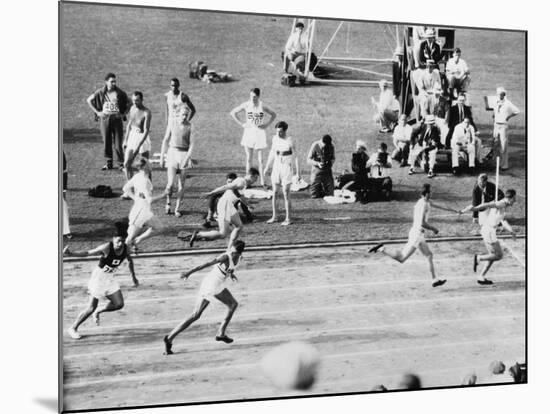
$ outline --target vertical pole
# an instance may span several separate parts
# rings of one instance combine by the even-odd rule
[[[495,201],[498,201],[499,180],[500,161],[500,156],[497,156],[496,161],[496,169],[495,188]]]
[[[346,53],[349,53],[349,49],[350,33],[350,22],[347,22],[347,28],[346,45]]]
[[[312,19],[308,25],[309,32],[308,35],[308,44],[306,61],[306,65],[304,73],[306,80],[309,76],[310,68],[311,55],[312,51],[316,20]]]

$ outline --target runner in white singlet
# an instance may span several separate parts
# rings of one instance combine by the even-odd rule
[[[429,184],[424,184],[421,193],[421,197],[414,206],[413,224],[409,232],[408,241],[401,251],[386,251],[384,244],[379,244],[370,249],[368,253],[381,252],[399,262],[403,263],[418,249],[427,258],[432,279],[432,286],[437,287],[443,285],[447,280],[436,277],[433,261],[433,254],[429,248],[424,236],[425,229],[433,232],[437,235],[439,230],[428,223],[428,217],[431,207],[460,214],[458,210],[453,209],[438,205],[431,201],[431,188]]]
[[[240,240],[235,240],[230,246],[227,251],[215,259],[205,263],[181,274],[181,278],[186,279],[192,274],[207,267],[214,266],[210,272],[205,276],[201,284],[195,306],[192,314],[172,330],[168,335],[164,337],[165,354],[169,355],[173,353],[171,349],[173,341],[176,336],[200,318],[202,314],[212,300],[217,299],[227,306],[228,310],[226,315],[220,326],[217,334],[214,340],[229,343],[234,340],[226,335],[226,329],[239,303],[234,298],[226,286],[226,281],[230,279],[235,282],[237,281],[234,271],[240,260],[246,244]]]
[[[231,110],[230,115],[243,129],[243,134],[241,144],[244,148],[246,157],[246,172],[251,168],[251,160],[253,156],[253,152],[257,150],[260,175],[260,183],[263,187],[265,184],[263,172],[263,165],[262,150],[267,147],[266,128],[273,122],[276,117],[276,113],[260,101],[260,88],[253,88],[250,93],[250,100],[245,102]],[[243,123],[237,115],[242,111],[245,115],[245,120]],[[266,122],[266,113],[270,116],[270,120]]]
[[[504,199],[496,201],[481,204],[475,207],[469,206],[462,210],[461,213],[472,211],[486,212],[483,222],[481,223],[481,235],[487,249],[487,254],[475,254],[473,269],[476,274],[479,262],[486,261],[486,265],[477,280],[480,285],[489,285],[494,283],[485,277],[494,262],[503,259],[503,253],[502,248],[497,238],[496,229],[500,224],[515,237],[515,233],[513,229],[505,219],[506,209],[514,204],[516,200],[516,194],[515,190],[511,189],[506,191]]]
[[[153,196],[153,186],[149,178],[150,168],[148,160],[142,157],[138,165],[139,172],[130,179],[123,187],[123,194],[134,200],[134,204],[129,215],[129,221],[128,236],[125,243],[133,248],[133,252],[137,254],[137,245],[147,238],[151,237],[155,231],[160,230],[162,226],[160,222],[153,212],[151,206],[152,203],[164,197],[166,192],[154,197]]]

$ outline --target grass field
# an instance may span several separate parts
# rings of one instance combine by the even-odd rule
[[[77,342],[65,335],[63,340],[64,386],[64,408],[68,410],[162,404],[369,391],[378,383],[394,390],[403,371],[419,373],[425,387],[458,386],[465,375],[473,371],[479,376],[478,384],[510,382],[508,375],[490,376],[488,367],[492,360],[503,360],[506,365],[525,360],[525,272],[524,239],[505,243],[514,251],[494,266],[492,276],[496,283],[488,288],[477,285],[470,268],[472,253],[483,249],[482,242],[433,242],[437,274],[448,279],[447,284],[437,289],[431,287],[425,260],[417,254],[402,266],[382,255],[366,255],[367,246],[246,252],[242,267],[236,272],[240,282],[228,286],[240,304],[227,333],[236,339],[230,346],[213,341],[216,329],[225,311],[222,304],[212,303],[198,322],[175,339],[173,356],[163,356],[162,337],[192,310],[196,293],[204,271],[192,276],[188,281],[179,280],[179,272],[206,261],[211,256],[137,258],[136,272],[141,283],[139,288],[133,288],[124,268],[118,277],[124,291],[126,306],[122,311],[103,315],[100,328],[89,321],[80,328],[84,338]],[[261,359],[272,347],[290,340],[308,341],[322,354],[318,380],[312,389],[305,392],[284,391],[274,388],[258,367]],[[63,327],[67,328],[86,301],[85,285],[94,262],[73,261],[64,264]]]
[[[95,5],[64,4],[62,16],[62,109],[63,145],[69,164],[69,190],[67,196],[74,239],[70,243],[77,249],[94,247],[113,234],[112,222],[129,214],[130,204],[118,199],[91,199],[87,194],[88,189],[99,184],[120,188],[124,182],[121,172],[100,172],[103,163],[101,137],[85,99],[102,84],[105,73],[112,71],[117,74],[119,85],[128,92],[138,89],[144,92],[146,105],[153,111],[152,138],[153,152],[159,151],[164,128],[163,99],[171,77],[178,76],[198,110],[195,119],[198,167],[187,182],[184,217],[164,216],[162,202],[153,207],[166,226],[161,234],[143,244],[143,251],[181,250],[183,244],[174,237],[179,231],[194,229],[200,221],[206,205],[199,195],[221,184],[227,171],[244,172],[244,156],[240,145],[241,131],[228,115],[232,108],[247,99],[249,88],[262,87],[262,99],[276,111],[279,119],[290,123],[289,133],[297,140],[302,177],[310,180],[305,158],[311,142],[330,132],[335,141],[337,161],[334,170],[338,172],[349,166],[354,143],[359,138],[367,140],[370,154],[382,140],[392,148],[391,136],[380,134],[372,119],[371,96],[377,93],[377,88],[314,86],[290,89],[280,85],[280,54],[291,27],[291,18],[99,6]],[[392,202],[332,206],[318,200],[311,200],[306,192],[293,194],[294,225],[284,228],[262,224],[271,214],[270,201],[261,201],[255,205],[256,223],[245,228],[244,238],[253,245],[329,240],[358,240],[403,237],[407,230],[419,186],[428,179],[423,175],[407,176],[406,169],[394,168],[392,175],[395,192]],[[457,29],[456,41],[472,70],[471,98],[476,121],[487,144],[492,130],[490,114],[484,110],[483,96],[494,93],[495,86],[505,85],[512,100],[523,112],[511,121],[511,169],[501,176],[501,186],[517,188],[520,197],[510,214],[511,222],[522,233],[525,227],[525,143],[525,35],[521,33]],[[455,208],[468,205],[475,178],[468,176],[452,177],[448,168],[442,168],[432,182],[435,198]],[[387,36],[382,36],[380,24],[353,24],[350,33],[350,53],[373,57],[391,57]],[[231,72],[237,81],[224,84],[208,84],[187,78],[188,63],[204,59],[211,68]],[[436,223],[443,235],[466,235],[474,228],[469,220],[441,216]],[[321,51],[338,22],[319,23],[317,54]],[[154,186],[159,192],[166,184],[165,172],[156,169],[154,173]],[[224,241],[208,243],[208,247],[221,247]],[[325,218],[349,217],[345,220],[325,220]]]

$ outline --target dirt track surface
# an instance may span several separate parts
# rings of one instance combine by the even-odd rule
[[[227,333],[236,340],[231,346],[213,341],[217,327],[225,312],[223,305],[213,302],[198,322],[175,339],[173,356],[163,356],[162,337],[192,310],[197,290],[205,271],[192,275],[188,281],[179,280],[179,273],[210,258],[205,256],[136,258],[136,273],[142,285],[133,289],[126,268],[118,274],[127,306],[121,311],[102,315],[102,325],[97,327],[87,320],[80,330],[85,337],[76,342],[64,334],[64,409],[77,409],[245,399],[305,394],[275,389],[259,369],[259,361],[274,346],[292,340],[306,341],[316,347],[322,358],[318,381],[306,394],[318,394],[368,391],[379,382],[394,390],[401,374],[406,371],[418,372],[425,387],[457,386],[468,372],[476,371],[482,383],[509,382],[508,376],[489,377],[488,364],[497,358],[507,364],[525,360],[525,242],[507,240],[505,258],[489,272],[496,285],[485,287],[477,285],[471,269],[472,253],[485,250],[481,242],[432,242],[437,274],[448,279],[447,285],[435,289],[430,286],[426,260],[417,252],[403,266],[380,254],[366,255],[367,247],[321,248],[266,252],[248,252],[236,273],[240,282],[227,285],[240,304]],[[64,262],[63,321],[66,329],[86,302],[86,285],[94,262]]]

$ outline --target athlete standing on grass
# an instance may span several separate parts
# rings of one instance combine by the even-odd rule
[[[200,287],[195,307],[191,315],[172,330],[168,335],[164,337],[165,353],[167,355],[173,354],[171,349],[173,341],[177,335],[183,331],[200,318],[202,314],[214,297],[227,306],[228,310],[226,316],[220,325],[218,333],[215,339],[226,343],[232,343],[234,340],[226,335],[226,329],[238,305],[238,303],[224,284],[229,277],[234,282],[238,281],[234,271],[239,262],[245,247],[245,243],[241,240],[235,240],[227,251],[218,257],[181,274],[181,278],[186,279],[192,274],[210,266],[214,266],[210,272],[203,279]]]
[[[118,283],[115,278],[115,273],[122,262],[127,260],[134,287],[138,287],[139,283],[135,275],[133,262],[124,239],[126,236],[126,225],[122,223],[116,223],[117,229],[117,235],[108,243],[103,244],[94,249],[86,251],[70,251],[68,245],[63,252],[65,256],[84,257],[101,254],[98,265],[93,271],[88,286],[90,297],[88,306],[79,314],[73,324],[68,328],[67,332],[71,338],[80,340],[82,336],[78,332],[78,327],[92,315],[95,322],[99,325],[99,315],[104,312],[110,312],[122,309],[124,302],[123,296]],[[99,299],[106,297],[109,301],[106,305],[97,310]]]
[[[250,99],[231,110],[230,115],[243,129],[243,134],[241,144],[244,148],[246,157],[246,171],[249,171],[251,167],[251,161],[254,151],[257,151],[258,155],[260,178],[260,183],[263,188],[265,186],[263,164],[262,150],[267,148],[266,128],[273,122],[276,117],[276,113],[260,101],[260,88],[253,88],[250,92]],[[243,111],[245,116],[245,120],[243,123],[236,115]],[[269,121],[265,123],[265,113],[270,115]]]
[[[484,219],[481,225],[481,234],[487,249],[488,254],[475,254],[473,267],[474,273],[476,273],[479,262],[483,261],[487,262],[480,276],[478,277],[477,282],[482,285],[490,285],[494,283],[485,276],[495,261],[500,261],[503,257],[503,253],[502,248],[497,238],[496,229],[500,224],[515,237],[515,233],[509,223],[504,219],[507,208],[512,206],[515,202],[516,192],[513,188],[506,191],[504,199],[481,204],[474,207],[469,205],[459,213],[465,213],[469,211],[487,211]]]
[[[379,244],[370,249],[369,253],[381,252],[399,262],[403,263],[418,249],[427,258],[432,279],[432,286],[437,287],[443,285],[447,280],[436,277],[433,261],[433,254],[429,248],[424,236],[425,229],[433,232],[437,235],[439,230],[428,223],[428,217],[431,207],[453,212],[459,214],[460,211],[435,204],[431,200],[431,188],[430,184],[424,184],[421,193],[421,197],[415,205],[413,220],[413,225],[409,232],[408,242],[401,251],[391,252],[385,250],[384,244]]]
[[[151,146],[149,135],[151,120],[151,111],[143,105],[143,94],[139,91],[135,91],[132,96],[133,105],[130,110],[129,115],[129,121],[127,125],[126,133],[123,146],[125,147],[124,166],[127,180],[130,180],[133,175],[133,169],[132,167],[134,160],[138,154],[148,159],[150,154]]]

